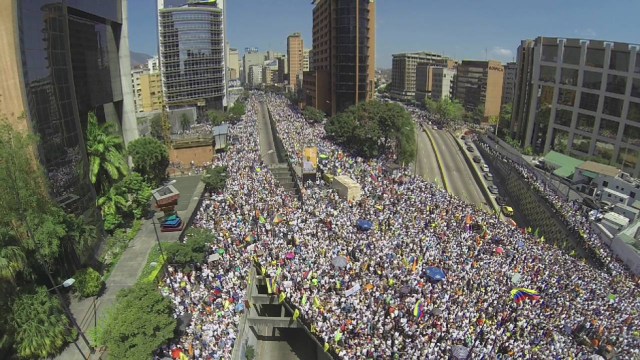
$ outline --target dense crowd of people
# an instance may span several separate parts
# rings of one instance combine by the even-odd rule
[[[230,359],[240,314],[246,307],[247,276],[251,267],[268,279],[271,292],[297,309],[299,318],[310,327],[328,351],[343,359],[447,359],[454,348],[465,347],[473,359],[507,357],[522,359],[584,359],[606,346],[614,348],[622,358],[640,357],[640,294],[638,281],[611,260],[612,273],[603,272],[569,256],[509,222],[503,222],[494,215],[482,211],[401,168],[387,166],[394,154],[370,160],[353,157],[326,139],[322,125],[308,124],[284,97],[254,92],[248,100],[245,118],[229,130],[240,142],[225,154],[216,158],[214,165],[226,165],[230,176],[223,194],[210,194],[195,216],[194,227],[211,230],[217,239],[210,251],[217,256],[188,274],[172,268],[163,290],[176,305],[176,317],[189,313],[193,317],[178,345],[196,359]],[[282,190],[260,158],[257,125],[257,106],[260,101],[266,102],[274,118],[279,135],[293,162],[299,165],[302,148],[316,145],[325,158],[319,165],[321,172],[347,175],[359,183],[363,190],[362,201],[346,202],[322,179],[304,184],[302,199]],[[516,304],[511,293],[514,288],[528,288],[540,294],[538,298]],[[429,276],[432,268],[442,269],[447,277],[443,280]],[[354,226],[360,219],[371,223],[371,230]]]

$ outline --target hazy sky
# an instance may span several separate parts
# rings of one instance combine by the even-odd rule
[[[636,19],[640,11],[640,0],[616,0],[607,2],[591,0],[459,0],[455,1],[429,0],[377,0],[377,32],[376,55],[377,67],[389,68],[391,64],[391,54],[412,51],[427,51],[439,53],[458,59],[492,59],[511,62],[520,40],[540,36],[568,38],[573,37],[635,43],[640,43],[640,22]],[[286,37],[293,32],[302,33],[306,48],[311,48],[312,9],[311,0],[228,0],[227,5],[227,33],[231,47],[242,50],[246,47],[258,47],[261,51],[272,50],[284,52],[286,48]],[[155,9],[156,0],[129,0],[129,30],[131,50],[154,55],[157,51],[157,35]]]

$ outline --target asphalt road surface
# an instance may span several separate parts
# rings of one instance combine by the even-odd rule
[[[418,175],[430,182],[434,182],[441,187],[443,186],[442,175],[441,175],[434,149],[428,137],[420,126],[416,126],[417,138],[417,159],[416,170]]]
[[[259,141],[260,151],[263,161],[268,165],[277,164],[278,162],[273,136],[268,115],[267,107],[264,102],[260,102],[259,106],[258,106],[257,123],[259,135]]]
[[[446,175],[448,188],[446,189],[451,193],[470,203],[478,205],[483,209],[489,211],[493,211],[488,205],[471,172],[472,170],[468,167],[463,155],[461,152],[452,135],[447,130],[436,130],[427,128],[431,135],[438,150],[443,169]]]

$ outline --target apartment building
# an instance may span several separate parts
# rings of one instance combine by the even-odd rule
[[[453,97],[454,84],[456,75],[456,70],[454,69],[442,67],[436,67],[432,69],[432,86],[430,94],[430,98],[436,101],[440,101],[445,99],[449,99]]]
[[[513,103],[514,99],[516,82],[517,70],[517,62],[508,62],[504,67],[504,76],[502,96],[502,106]]]
[[[446,66],[448,59],[440,55],[426,52],[418,52],[414,53],[401,53],[392,55],[392,78],[390,92],[392,97],[403,100],[411,100],[415,98],[416,94],[417,81],[416,77],[418,64],[421,64],[421,87],[422,93],[427,88],[431,88],[431,83],[429,79],[428,67],[433,65]]]
[[[287,37],[287,53],[289,73],[289,83],[293,91],[296,91],[301,88],[302,84],[300,80],[302,79],[302,75],[304,59],[304,45],[302,37],[300,33],[295,33]]]
[[[153,72],[145,66],[132,70],[131,74],[135,108],[137,113],[157,111],[162,111],[163,101],[162,96],[162,83],[161,76],[159,71]]]
[[[427,98],[432,98],[432,90],[434,83],[435,75],[433,71],[438,68],[446,68],[452,70],[456,69],[457,63],[454,61],[443,57],[442,59],[434,61],[417,63],[415,71],[415,100],[421,104]],[[437,73],[442,76],[442,72]],[[442,92],[442,89],[438,90]],[[447,97],[451,97],[448,94]],[[443,84],[447,85],[448,83]]]

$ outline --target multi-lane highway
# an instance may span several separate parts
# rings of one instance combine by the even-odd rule
[[[418,140],[417,173],[427,180],[438,183],[440,186],[445,185],[448,192],[458,196],[468,202],[475,204],[488,211],[493,211],[487,203],[464,158],[465,154],[461,153],[460,149],[456,143],[454,137],[446,130],[435,130],[428,126],[425,127],[434,143],[432,143],[426,133],[417,127],[418,134],[417,137]],[[438,165],[439,160],[444,174],[442,174]],[[437,151],[434,151],[433,145],[436,147]]]

